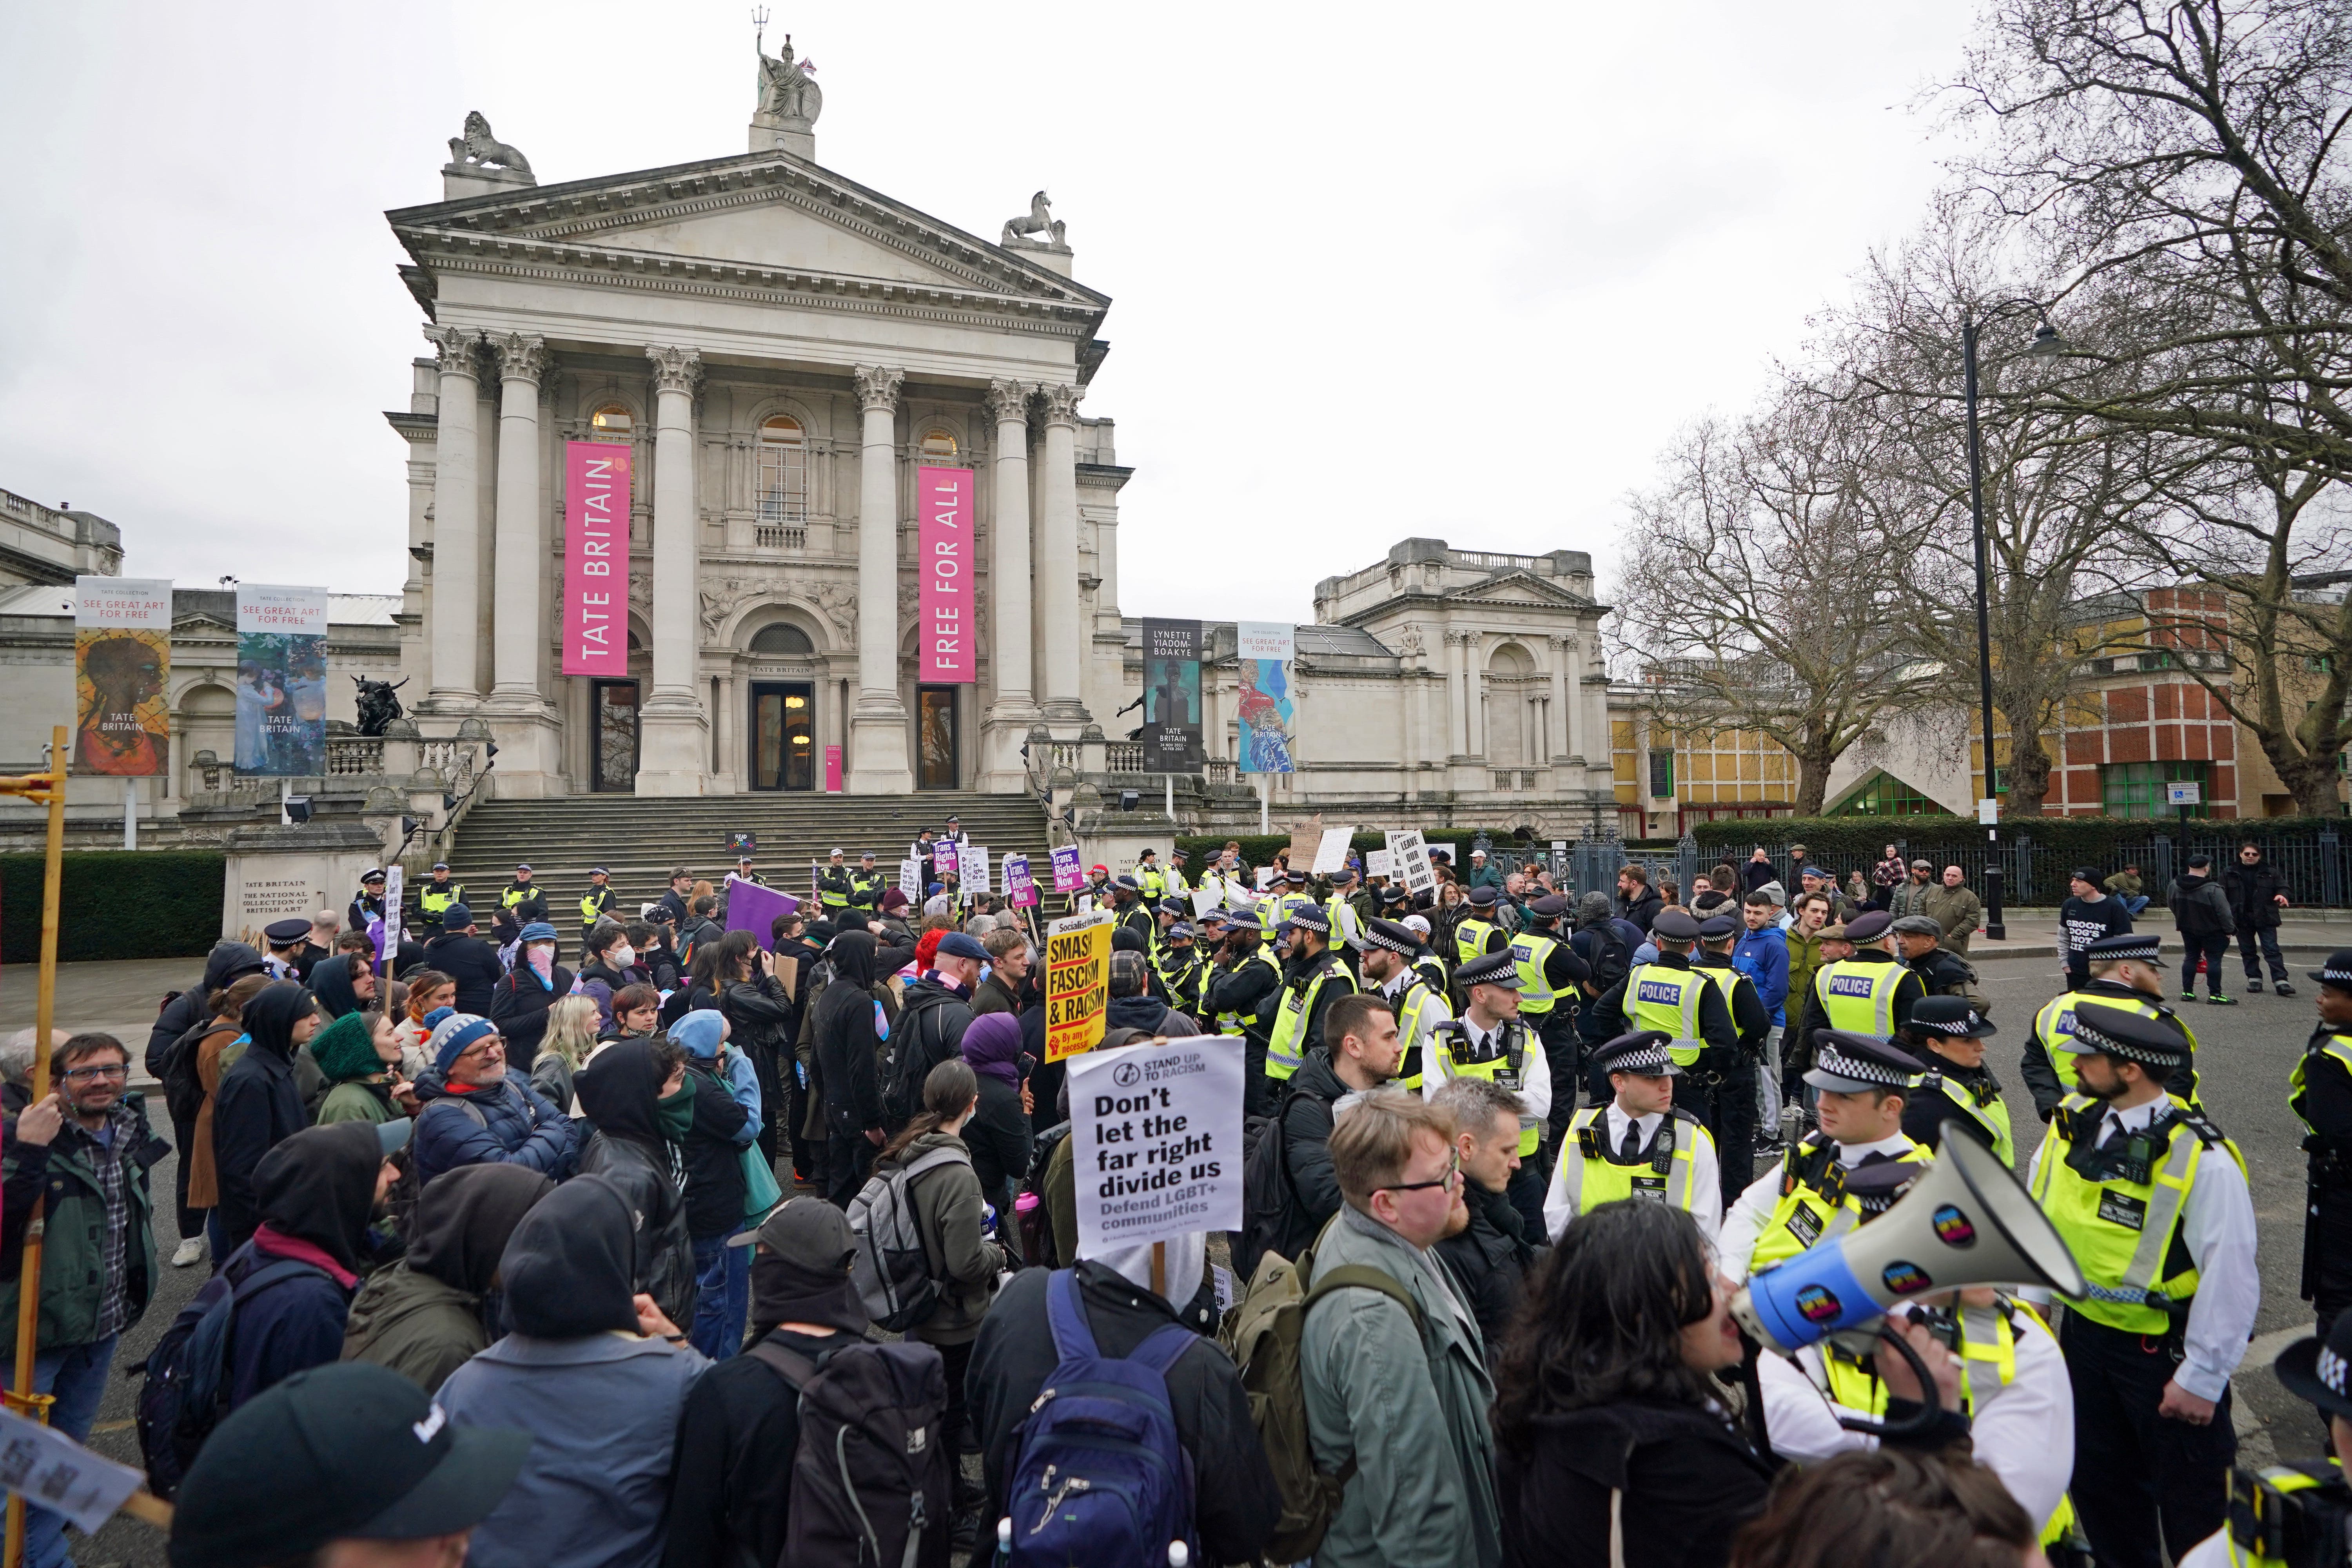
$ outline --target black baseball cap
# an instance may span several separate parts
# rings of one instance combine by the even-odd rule
[[[223,1421],[204,1446],[180,1489],[168,1552],[173,1568],[252,1568],[299,1560],[335,1540],[416,1541],[451,1534],[478,1525],[507,1494],[521,1469],[532,1440],[525,1431],[455,1425],[408,1378],[371,1363],[340,1362],[300,1372],[258,1394]]]

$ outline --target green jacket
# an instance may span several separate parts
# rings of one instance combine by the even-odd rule
[[[1317,1568],[1495,1568],[1502,1557],[1492,1435],[1486,1414],[1494,1397],[1479,1328],[1435,1258],[1349,1206],[1344,1206],[1314,1244],[1316,1272],[1357,1263],[1388,1273],[1412,1292],[1423,1317],[1419,1335],[1404,1309],[1385,1294],[1367,1289],[1342,1289],[1308,1315],[1300,1345],[1305,1402],[1317,1468],[1332,1475],[1352,1456],[1359,1467],[1315,1558]]]
[[[428,1275],[414,1272],[404,1263],[372,1275],[351,1304],[341,1359],[380,1364],[412,1379],[429,1394],[436,1393],[452,1372],[488,1344],[478,1299]]]
[[[1793,925],[1784,931],[1789,956],[1789,982],[1787,1016],[1792,1026],[1801,1018],[1805,999],[1811,993],[1814,973],[1822,963],[1819,935],[1802,936]]]
[[[0,1129],[0,1183],[5,1183],[7,1280],[0,1283],[0,1356],[14,1355],[23,1237],[35,1197],[46,1200],[37,1349],[46,1350],[93,1342],[103,1293],[106,1207],[104,1194],[80,1140],[61,1129],[55,1142],[46,1146],[19,1142],[14,1115]],[[126,1330],[139,1321],[151,1299],[157,1275],[152,1228],[151,1168],[172,1150],[150,1130],[141,1093],[126,1090],[117,1113],[117,1139],[125,1141],[125,1194],[128,1205]]]

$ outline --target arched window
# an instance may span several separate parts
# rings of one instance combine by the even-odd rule
[[[780,657],[809,656],[814,652],[810,637],[799,628],[788,623],[775,623],[761,628],[752,637],[750,647],[751,653]]]
[[[778,415],[766,419],[759,433],[757,522],[765,527],[802,524],[805,521],[807,510],[807,439],[800,422],[787,416]]]
[[[595,437],[625,439],[632,435],[634,427],[633,416],[625,407],[615,404],[599,408],[591,417],[592,431]]]
[[[952,459],[958,455],[960,448],[956,438],[951,432],[942,427],[933,426],[923,437],[920,446],[921,456],[928,460]]]

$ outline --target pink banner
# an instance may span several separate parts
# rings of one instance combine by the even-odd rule
[[[824,789],[826,793],[841,793],[843,789],[843,762],[842,748],[836,744],[825,746],[824,754]]]
[[[971,683],[976,681],[976,617],[973,608],[975,552],[973,544],[972,469],[919,467],[919,683]]]
[[[563,575],[562,673],[622,679],[627,677],[627,608],[633,454],[627,443],[570,440],[566,445],[566,524]]]

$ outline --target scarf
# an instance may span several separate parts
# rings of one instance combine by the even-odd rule
[[[692,1125],[697,1086],[690,1072],[681,1089],[667,1098],[657,1100],[656,1121],[664,1137],[671,1142],[683,1144]]]

